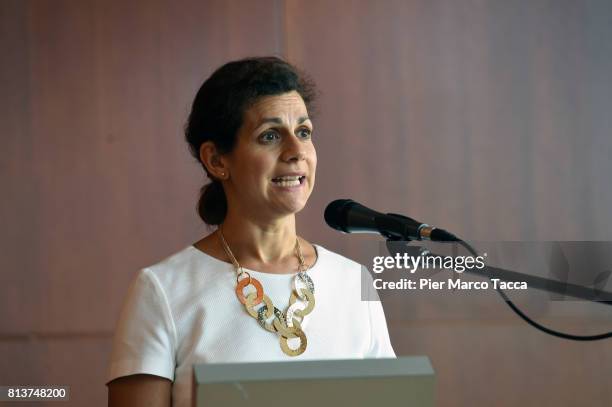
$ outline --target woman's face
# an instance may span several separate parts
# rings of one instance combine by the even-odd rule
[[[239,130],[237,144],[232,152],[224,156],[230,176],[224,184],[230,209],[234,207],[242,213],[257,218],[276,218],[296,213],[304,207],[314,187],[317,158],[315,149],[311,138],[313,126],[302,98],[297,92],[292,91],[281,95],[261,97],[249,108],[245,111],[242,126]]]

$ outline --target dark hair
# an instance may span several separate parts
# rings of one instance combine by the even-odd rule
[[[230,153],[236,144],[238,131],[242,125],[244,112],[259,98],[263,96],[277,95],[296,90],[305,102],[306,107],[310,112],[316,93],[315,86],[311,79],[292,65],[277,57],[256,57],[229,62],[217,69],[201,86],[195,97],[185,130],[185,136],[191,153],[202,165],[211,181],[201,188],[197,211],[205,223],[212,225],[222,224],[227,212],[227,201],[221,182],[211,177],[200,158],[200,146],[207,141],[212,141],[221,154]]]

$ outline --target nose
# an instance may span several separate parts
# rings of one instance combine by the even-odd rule
[[[301,161],[305,159],[305,153],[303,144],[300,141],[295,135],[285,138],[284,149],[281,158],[283,161],[288,162],[294,161],[297,162]]]

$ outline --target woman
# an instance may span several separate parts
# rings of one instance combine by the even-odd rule
[[[212,182],[203,188],[198,206],[199,215],[207,224],[218,226],[214,232],[163,261],[140,272],[131,286],[117,327],[109,371],[109,405],[190,406],[192,365],[196,363],[275,361],[335,358],[394,357],[382,308],[379,302],[361,301],[361,267],[357,263],[310,243],[296,234],[295,214],[303,209],[314,187],[317,159],[312,137],[314,127],[309,114],[315,87],[291,65],[275,57],[242,59],[222,66],[203,84],[195,98],[186,131],[186,138],[192,153],[200,162]]]

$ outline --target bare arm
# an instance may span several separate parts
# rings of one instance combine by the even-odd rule
[[[157,376],[144,374],[136,374],[115,379],[108,384],[108,407],[171,407],[171,398],[172,382],[168,379]]]

